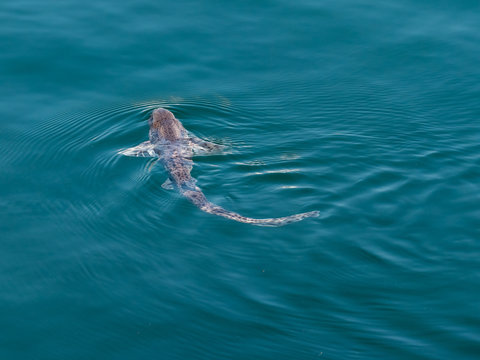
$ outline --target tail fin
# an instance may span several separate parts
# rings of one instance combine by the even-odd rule
[[[240,215],[237,213],[230,211],[224,209],[219,206],[209,203],[206,208],[202,208],[203,211],[216,215],[240,222],[260,226],[266,226],[277,227],[282,226],[299,221],[309,217],[319,217],[319,211],[314,211],[292,215],[284,217],[259,219],[251,218]]]
[[[202,210],[208,213],[223,217],[240,222],[261,226],[269,226],[276,227],[285,225],[302,220],[306,218],[319,216],[319,211],[314,211],[287,216],[286,217],[274,218],[258,219],[246,217],[234,212],[225,209],[208,201],[204,195],[200,190],[186,190],[181,193],[190,200],[194,204]]]

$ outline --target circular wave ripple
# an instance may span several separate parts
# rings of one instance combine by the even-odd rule
[[[224,143],[232,149],[230,162],[236,163],[236,152],[246,150],[246,160],[252,155],[248,153],[249,146],[241,141],[230,139],[231,130],[242,128],[242,120],[248,117],[248,111],[241,111],[222,98],[211,100],[198,99],[188,100],[174,98],[163,101],[152,101],[92,109],[58,115],[25,132],[16,142],[23,152],[8,152],[8,162],[28,169],[35,177],[23,184],[23,189],[32,188],[36,195],[35,214],[48,214],[62,220],[61,225],[65,232],[77,231],[81,234],[102,234],[130,238],[126,229],[140,229],[145,232],[152,231],[160,227],[167,229],[173,214],[192,211],[189,203],[167,193],[161,186],[167,177],[161,167],[155,166],[156,159],[131,158],[118,155],[119,150],[133,146],[149,138],[147,119],[154,108],[161,106],[169,109],[184,122],[187,128],[198,135],[211,140]],[[198,158],[199,167],[210,168],[210,174],[221,175],[221,156],[212,156],[212,161]],[[201,174],[196,174],[209,190],[216,184]],[[273,213],[264,216],[283,216],[289,213]],[[247,166],[255,174],[255,167]],[[223,201],[212,195],[212,200]],[[289,173],[280,169],[280,173]],[[26,202],[18,206],[27,206]]]

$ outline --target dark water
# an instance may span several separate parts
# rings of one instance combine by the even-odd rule
[[[327,1],[99,1],[95,2],[6,0],[0,2],[0,359],[475,359],[480,357],[480,4],[475,1]],[[228,154],[197,158],[192,174],[209,199],[226,208],[251,217],[279,216],[320,209],[321,217],[278,228],[255,227],[203,213],[173,191],[160,188],[167,175],[152,159],[119,157],[117,151],[147,139],[149,113],[157,106],[167,107],[195,134],[230,146]]]

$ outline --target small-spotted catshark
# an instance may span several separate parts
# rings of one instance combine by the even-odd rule
[[[318,217],[320,212],[314,211],[277,218],[258,219],[246,217],[225,209],[208,201],[200,188],[196,185],[196,181],[190,174],[193,164],[192,158],[195,154],[204,153],[213,153],[221,151],[223,146],[198,138],[186,130],[170,111],[162,108],[156,108],[149,119],[149,140],[142,143],[137,146],[120,151],[121,155],[140,157],[158,157],[168,173],[169,179],[161,186],[168,189],[176,187],[182,195],[203,211],[240,222],[262,226],[280,226],[299,221],[309,217]]]

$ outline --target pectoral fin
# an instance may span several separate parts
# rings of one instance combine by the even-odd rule
[[[158,157],[158,156],[154,150],[154,145],[149,141],[145,141],[137,146],[119,151],[118,153],[122,155],[134,157]]]
[[[225,148],[223,145],[215,144],[215,143],[203,140],[197,137],[192,134],[191,133],[188,139],[193,151],[196,155],[204,155],[216,153],[220,153]]]

